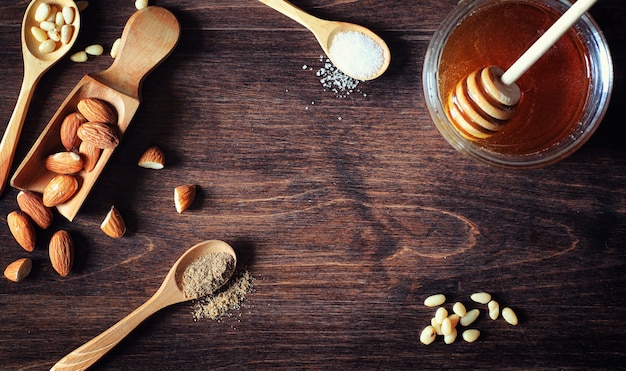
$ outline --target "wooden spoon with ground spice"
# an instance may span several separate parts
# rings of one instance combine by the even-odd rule
[[[83,370],[92,365],[108,352],[140,324],[151,315],[168,306],[190,300],[199,298],[213,293],[229,280],[236,267],[236,255],[232,247],[223,241],[215,240],[210,240],[199,243],[187,250],[173,265],[157,292],[145,303],[107,330],[67,355],[54,365],[50,370]]]

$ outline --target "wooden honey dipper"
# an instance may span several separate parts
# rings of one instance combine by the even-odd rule
[[[494,66],[486,67],[473,72],[459,82],[449,96],[447,104],[448,117],[461,133],[470,140],[477,140],[487,138],[501,130],[507,121],[511,119],[521,98],[521,92],[516,82],[532,65],[552,47],[597,0],[578,0],[519,58],[511,66],[505,73],[500,67]]]

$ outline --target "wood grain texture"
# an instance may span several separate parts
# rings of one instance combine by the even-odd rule
[[[185,249],[207,238],[228,241],[238,253],[238,262],[255,276],[255,290],[240,309],[219,321],[193,321],[190,304],[171,306],[147,320],[93,368],[105,370],[318,369],[617,369],[626,363],[622,322],[626,317],[626,158],[623,118],[626,54],[626,5],[620,0],[599,1],[592,12],[606,35],[614,56],[616,84],[609,113],[593,139],[572,157],[546,169],[520,172],[498,170],[465,158],[446,143],[428,118],[421,89],[421,65],[431,34],[457,1],[293,1],[316,16],[362,24],[380,34],[389,44],[393,62],[384,77],[362,84],[344,99],[323,88],[315,72],[322,67],[320,47],[309,31],[255,0],[153,1],[175,13],[182,27],[178,48],[144,82],[142,103],[133,122],[73,223],[57,215],[49,231],[39,231],[36,251],[27,254],[13,240],[2,216],[0,262],[2,269],[14,260],[29,255],[35,263],[30,277],[18,284],[0,279],[0,365],[7,370],[48,370],[54,363],[125,316],[155,293],[169,268]],[[475,343],[420,345],[419,334],[435,312],[423,306],[424,297],[439,292],[468,304],[470,293],[486,290],[518,311],[521,323],[516,327],[480,318],[481,339]],[[113,61],[105,54],[80,65],[64,59],[41,79],[26,119],[15,160],[22,160],[62,101],[85,73],[103,71]],[[0,123],[8,123],[21,84],[20,22],[28,1],[4,1],[0,7]],[[76,49],[98,42],[108,50],[135,9],[129,0],[90,1]],[[47,240],[57,229],[71,230],[78,255],[70,277],[58,277],[47,260]],[[123,215],[129,232],[121,239],[110,239],[98,227],[113,203]],[[173,188],[186,183],[198,185],[198,197],[192,208],[179,215],[173,205]],[[141,169],[135,164],[148,145],[158,145],[166,152],[165,170]],[[0,216],[17,208],[17,190],[8,188],[0,198]]]

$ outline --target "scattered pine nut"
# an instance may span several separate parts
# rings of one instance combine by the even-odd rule
[[[442,321],[441,326],[441,331],[444,336],[446,336],[452,334],[453,327],[449,318],[446,318]]]
[[[479,338],[480,334],[480,331],[476,329],[467,329],[469,330],[465,330],[462,334],[462,337],[466,342],[471,343],[475,341]]]
[[[111,48],[110,55],[111,57],[115,59],[117,56],[119,50],[119,46],[121,41],[121,38],[119,38],[115,40]]]
[[[140,10],[146,8],[148,5],[148,0],[136,0],[135,3],[135,5],[136,9]]]
[[[471,300],[480,304],[486,304],[491,300],[491,296],[489,293],[483,292],[479,292],[472,294],[470,297]]]
[[[456,339],[457,335],[457,331],[456,329],[452,329],[451,333],[447,334],[449,335],[444,335],[444,343],[447,344],[453,344]]]
[[[431,320],[431,326],[434,328],[437,335],[443,335],[442,331],[441,324],[437,322],[435,317],[434,316]]]
[[[438,324],[442,324],[444,319],[446,319],[448,316],[448,312],[445,308],[441,307],[439,307],[436,312],[435,315],[435,319]]]
[[[502,311],[502,316],[506,322],[514,326],[518,324],[518,320],[517,316],[514,311],[510,308],[509,307],[505,307]]]
[[[82,63],[82,62],[86,62],[88,58],[87,53],[84,51],[80,51],[71,55],[70,58],[73,62]]]
[[[451,325],[454,329],[457,326],[460,321],[460,317],[458,314],[454,313],[450,315],[448,317],[451,323]]]
[[[465,327],[466,327],[472,324],[478,317],[480,313],[481,312],[477,309],[473,309],[469,311],[468,311],[466,315],[465,316],[460,318],[460,324]]]
[[[463,317],[465,316],[467,312],[466,308],[464,304],[460,302],[456,302],[453,307],[453,312],[459,316],[459,317]]]
[[[432,328],[434,327],[429,325],[424,328],[420,335],[420,342],[421,342],[426,345],[433,343],[437,335],[434,328]]]
[[[491,300],[488,304],[489,316],[492,320],[496,320],[499,316],[500,312],[499,308],[499,304],[497,301],[493,300]]]
[[[92,44],[94,45],[90,45],[85,48],[85,52],[90,55],[97,56],[102,55],[104,51],[103,47],[101,45],[97,44]]]
[[[445,295],[441,294],[437,294],[427,297],[424,301],[424,305],[428,307],[436,307],[441,305],[445,303],[446,299]]]

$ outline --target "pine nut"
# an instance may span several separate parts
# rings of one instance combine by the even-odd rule
[[[50,13],[50,5],[46,3],[41,3],[37,8],[35,12],[34,18],[36,22],[41,22],[47,19]]]
[[[493,300],[491,300],[488,304],[489,316],[492,320],[496,320],[499,316],[500,312],[499,308],[499,304],[497,301]]]
[[[33,26],[32,28],[31,26],[31,32],[33,36],[37,41],[42,42],[48,39],[48,35],[47,32],[38,27]]]
[[[135,5],[136,9],[140,10],[146,8],[148,5],[148,0],[136,0],[135,3]]]
[[[71,55],[70,58],[73,62],[82,63],[82,62],[86,62],[88,59],[87,53],[83,51],[79,51]]]
[[[465,316],[467,312],[466,308],[463,303],[459,302],[456,302],[453,307],[453,312],[459,316],[459,317],[463,317]]]
[[[436,312],[435,315],[435,321],[436,319],[437,323],[442,324],[443,320],[448,317],[448,313],[446,309],[442,307],[439,307]]]
[[[467,342],[471,343],[475,341],[479,338],[480,334],[480,331],[476,329],[467,329],[469,330],[465,330],[462,334],[462,338]]]
[[[449,318],[446,318],[442,321],[441,326],[441,331],[444,336],[446,336],[451,334],[453,329],[451,322]]]
[[[61,12],[57,12],[55,15],[55,20],[54,22],[57,27],[58,29],[66,23]]]
[[[457,335],[457,331],[456,329],[452,329],[451,333],[447,335],[444,335],[444,343],[447,344],[453,344],[456,339]]]
[[[47,54],[53,52],[56,48],[56,41],[52,40],[49,39],[41,43],[38,48],[41,53]]]
[[[50,39],[56,42],[60,41],[61,40],[61,36],[59,32],[55,30],[51,30],[53,31],[48,31],[47,34]]]
[[[50,11],[48,17],[44,20],[46,21],[54,23],[54,22],[56,18],[57,9],[56,6],[52,5],[50,7]]]
[[[510,308],[509,307],[505,307],[502,311],[502,316],[506,322],[514,326],[518,324],[518,320],[517,316],[514,311]]]
[[[98,44],[93,44],[95,45],[90,45],[85,48],[85,52],[90,55],[97,56],[102,55],[103,53],[103,48],[102,46]]]
[[[111,57],[115,59],[117,56],[119,50],[119,46],[121,41],[121,38],[119,38],[115,40],[112,46],[110,53]]]
[[[483,292],[479,292],[471,295],[470,298],[471,300],[480,304],[486,304],[491,300],[491,296],[489,293]]]
[[[61,41],[63,44],[67,44],[71,41],[73,34],[73,26],[67,24],[61,27]]]
[[[57,25],[53,22],[49,21],[44,21],[40,23],[40,28],[43,30],[47,32],[50,31],[55,30],[56,26]]]
[[[445,295],[441,294],[437,294],[427,297],[424,301],[424,305],[428,307],[434,307],[439,306],[445,303],[446,298]]]
[[[465,316],[460,318],[460,324],[465,327],[471,325],[478,317],[480,313],[481,312],[477,309],[473,309],[469,311],[468,311],[466,315]]]
[[[450,315],[449,316],[449,317],[451,324],[453,328],[457,326],[460,320],[460,316],[458,314],[454,313]]]
[[[420,335],[420,342],[421,342],[426,345],[433,343],[437,335],[433,327],[429,325],[424,328]]]
[[[64,7],[62,10],[62,14],[61,12],[65,24],[71,24],[73,23],[75,18],[74,9],[71,7]]]

